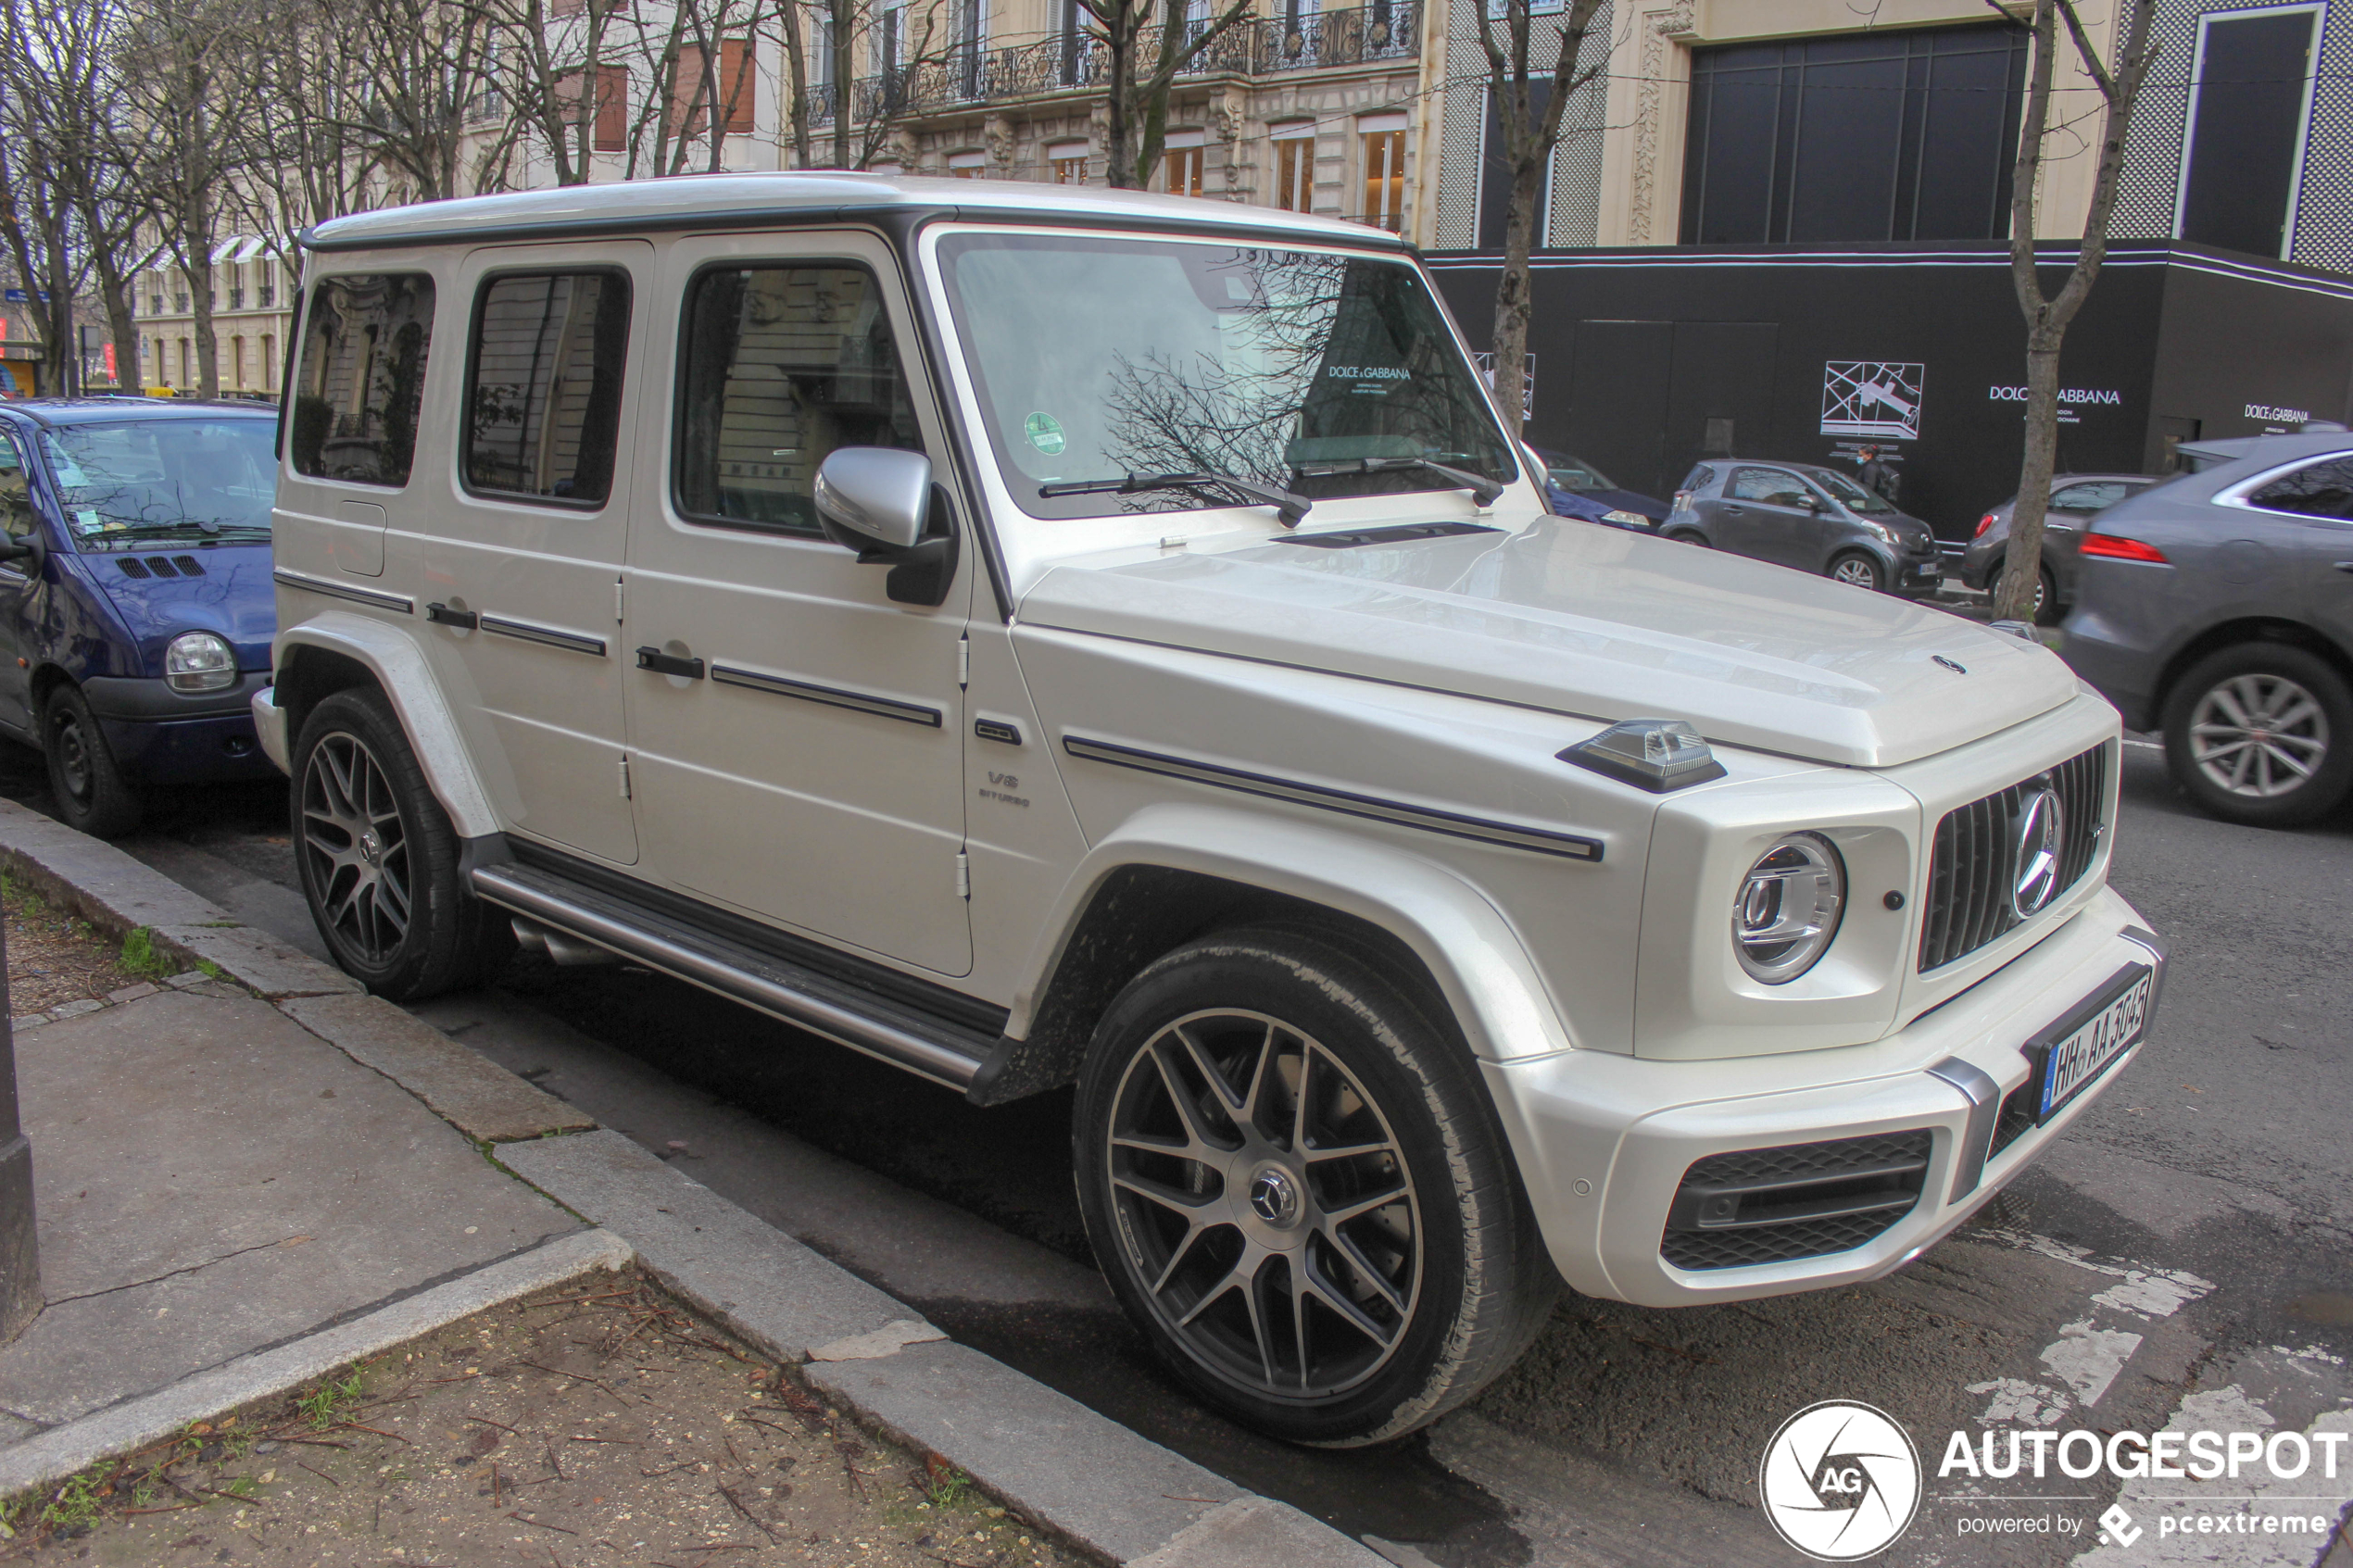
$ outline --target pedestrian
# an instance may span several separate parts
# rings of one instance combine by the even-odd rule
[[[1891,467],[1880,459],[1881,448],[1874,445],[1867,445],[1859,450],[1858,482],[1866,488],[1886,499],[1893,501],[1895,483],[1895,474]]]

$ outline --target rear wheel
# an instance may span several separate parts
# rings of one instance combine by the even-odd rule
[[[1885,571],[1875,558],[1861,552],[1848,552],[1831,560],[1826,574],[1833,580],[1844,583],[1875,591],[1883,591],[1885,586]]]
[[[2057,624],[2064,616],[2053,576],[2047,566],[2038,567],[2038,575],[2032,617],[2036,624],[2045,626]]]
[[[2353,694],[2333,665],[2303,648],[2259,642],[2222,649],[2199,661],[2175,684],[2164,709],[2164,737],[2169,766],[2177,782],[2209,813],[2247,825],[2289,826],[2311,821],[2334,808],[2353,787]]]
[[[103,839],[120,836],[135,829],[143,814],[143,802],[121,771],[81,690],[69,684],[57,686],[43,707],[41,734],[50,783],[61,820],[76,830]]]
[[[1353,955],[1305,932],[1248,930],[1202,939],[1160,960],[1130,984],[1105,1014],[1081,1076],[1074,1132],[1081,1204],[1099,1260],[1126,1311],[1171,1370],[1206,1401],[1260,1430],[1298,1442],[1351,1447],[1404,1434],[1456,1407],[1510,1364],[1541,1325],[1558,1286],[1465,1048]]]
[[[458,838],[384,696],[371,690],[353,688],[320,701],[305,723],[294,759],[292,793],[294,835],[302,886],[317,927],[338,965],[375,993],[396,1000],[422,998],[469,985],[495,971],[513,950],[508,922],[467,892],[459,876]]]

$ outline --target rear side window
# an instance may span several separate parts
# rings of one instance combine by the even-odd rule
[[[680,513],[701,521],[755,527],[815,530],[812,480],[824,457],[841,446],[871,445],[921,451],[922,443],[886,307],[874,274],[857,264],[825,263],[712,270],[692,280],[685,307],[678,420],[673,437],[673,492]]]
[[[629,279],[615,270],[509,275],[486,280],[478,296],[471,342],[460,470],[468,489],[588,507],[604,504],[611,491],[631,303]]]
[[[2334,519],[2353,516],[2353,458],[2341,457],[2316,463],[2272,481],[2248,495],[2249,504],[2269,510]]]
[[[2068,486],[2052,495],[2050,506],[2053,509],[2087,513],[2103,509],[2140,488],[2122,482],[2102,481]]]
[[[305,328],[294,398],[290,456],[296,472],[313,477],[397,488],[405,485],[412,467],[436,294],[431,277],[414,273],[338,275],[317,283]]]
[[[1696,491],[1714,483],[1717,476],[1712,467],[1703,464],[1694,467],[1685,478],[1679,488],[1687,491]]]

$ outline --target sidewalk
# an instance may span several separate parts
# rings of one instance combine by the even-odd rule
[[[19,1084],[33,1155],[46,1308],[20,1340],[0,1350],[0,1500],[58,1485],[94,1463],[182,1436],[192,1424],[282,1398],[346,1367],[593,1272],[635,1266],[760,1356],[796,1372],[789,1386],[918,1455],[934,1473],[966,1475],[1026,1524],[1092,1558],[1143,1568],[1378,1568],[1385,1559],[1294,1509],[1253,1495],[943,1334],[910,1309],[539,1089],[112,847],[0,800],[0,872],[113,944],[131,933],[186,972],[16,1021]]]

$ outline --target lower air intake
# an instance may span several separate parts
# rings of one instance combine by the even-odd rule
[[[1881,1236],[1918,1205],[1933,1143],[1931,1129],[1898,1134],[1741,1151],[1712,1156],[1689,1167],[1678,1190],[1661,1239],[1661,1257],[1685,1271],[1741,1267],[1823,1256],[1860,1247]]]

